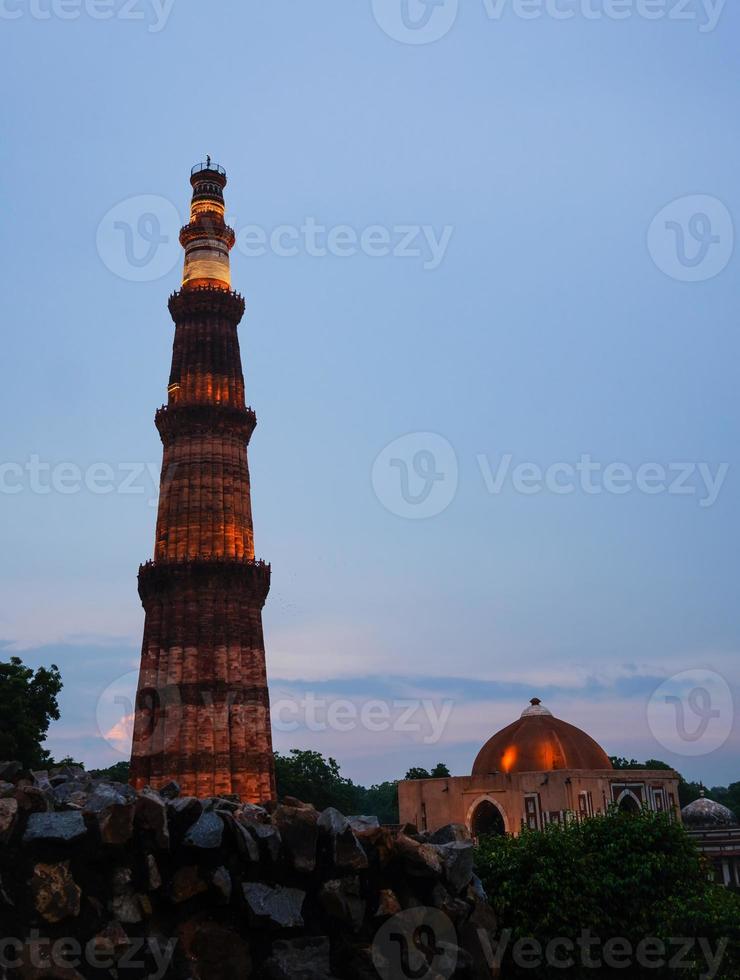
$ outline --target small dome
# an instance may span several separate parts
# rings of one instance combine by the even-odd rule
[[[566,769],[583,770],[612,770],[612,764],[603,749],[585,732],[557,718],[537,699],[533,699],[529,707],[524,710],[520,719],[496,734],[484,745],[477,757],[473,767],[473,776],[488,775],[495,772],[543,772]]]
[[[524,709],[521,716],[522,718],[536,715],[552,717],[552,712],[543,705],[540,699],[534,697],[528,707]]]
[[[683,808],[682,815],[684,823],[690,827],[724,827],[737,825],[738,821],[734,813],[728,808],[702,795],[700,798]]]

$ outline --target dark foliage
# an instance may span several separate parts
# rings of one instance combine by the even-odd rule
[[[279,797],[292,796],[321,809],[331,806],[346,814],[358,814],[363,813],[377,816],[382,823],[394,824],[398,822],[398,810],[396,782],[387,782],[367,788],[357,785],[342,776],[337,762],[332,758],[326,759],[320,752],[294,749],[287,755],[275,754],[276,777]]]
[[[0,759],[19,761],[26,769],[41,769],[50,764],[50,754],[41,746],[47,735],[50,722],[59,718],[57,697],[62,688],[61,675],[56,665],[38,668],[35,672],[30,668],[25,666],[20,658],[13,656],[9,662],[0,662]]]
[[[595,977],[625,976],[625,969],[611,969],[604,962],[599,969],[583,966],[578,941],[586,929],[601,942],[591,953],[594,960],[603,954],[607,940],[626,939],[636,952],[640,943],[651,938],[667,944],[677,936],[706,941],[714,952],[727,939],[727,948],[717,977],[740,977],[740,897],[709,881],[707,865],[682,827],[665,816],[647,813],[634,816],[613,813],[563,827],[553,826],[543,832],[524,831],[520,837],[487,838],[477,850],[477,867],[498,917],[500,930],[513,930],[504,963],[504,976],[531,977],[533,973],[515,962],[511,950],[517,940],[533,937],[544,947],[559,937],[576,944],[572,968],[543,965],[536,970],[537,977]],[[631,965],[628,976],[697,978],[711,974],[698,944],[693,946],[685,969]],[[556,954],[561,960],[566,957],[561,949]],[[667,946],[673,955],[677,947]]]

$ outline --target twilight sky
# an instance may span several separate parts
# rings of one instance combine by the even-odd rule
[[[406,0],[2,0],[3,162],[1,239],[6,301],[2,353],[0,476],[0,647],[34,665],[56,661],[63,671],[62,720],[51,727],[49,747],[96,766],[127,756],[125,710],[135,685],[143,617],[136,590],[136,568],[152,554],[160,448],[152,414],[165,399],[173,329],[165,301],[180,282],[178,228],[188,210],[190,166],[209,153],[228,169],[227,207],[240,239],[232,255],[233,280],[249,306],[240,334],[249,399],[260,419],[250,452],[257,551],[274,565],[265,625],[278,748],[311,747],[334,755],[351,778],[373,783],[440,760],[464,775],[483,741],[538,695],[556,714],[589,731],[612,754],[664,759],[710,785],[739,779],[740,719],[732,711],[740,677],[738,507],[740,254],[733,241],[740,214],[738,7],[713,1],[634,0],[445,0],[436,8]]]

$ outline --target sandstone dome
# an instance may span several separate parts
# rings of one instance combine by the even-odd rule
[[[493,736],[481,749],[474,763],[472,774],[478,776],[494,773],[545,772],[557,770],[612,770],[613,766],[604,750],[586,733],[574,726],[555,717],[538,699],[534,699],[518,720]]]
[[[734,813],[728,808],[702,795],[702,796],[682,809],[682,818],[687,827],[724,827],[737,826],[738,822]]]

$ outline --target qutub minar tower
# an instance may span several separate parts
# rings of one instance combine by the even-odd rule
[[[191,171],[193,192],[190,222],[179,234],[185,253],[182,290],[172,295],[168,306],[176,327],[167,405],[157,412],[156,423],[164,449],[154,560],[139,569],[139,592],[145,611],[143,647],[135,714],[131,779],[136,788],[176,781],[184,794],[202,797],[231,793],[250,803],[275,798],[275,786],[265,657],[261,614],[270,586],[270,566],[255,560],[247,448],[257,420],[246,404],[237,328],[246,309],[243,298],[231,290],[229,254],[236,238],[225,222],[225,171],[209,160]]]

